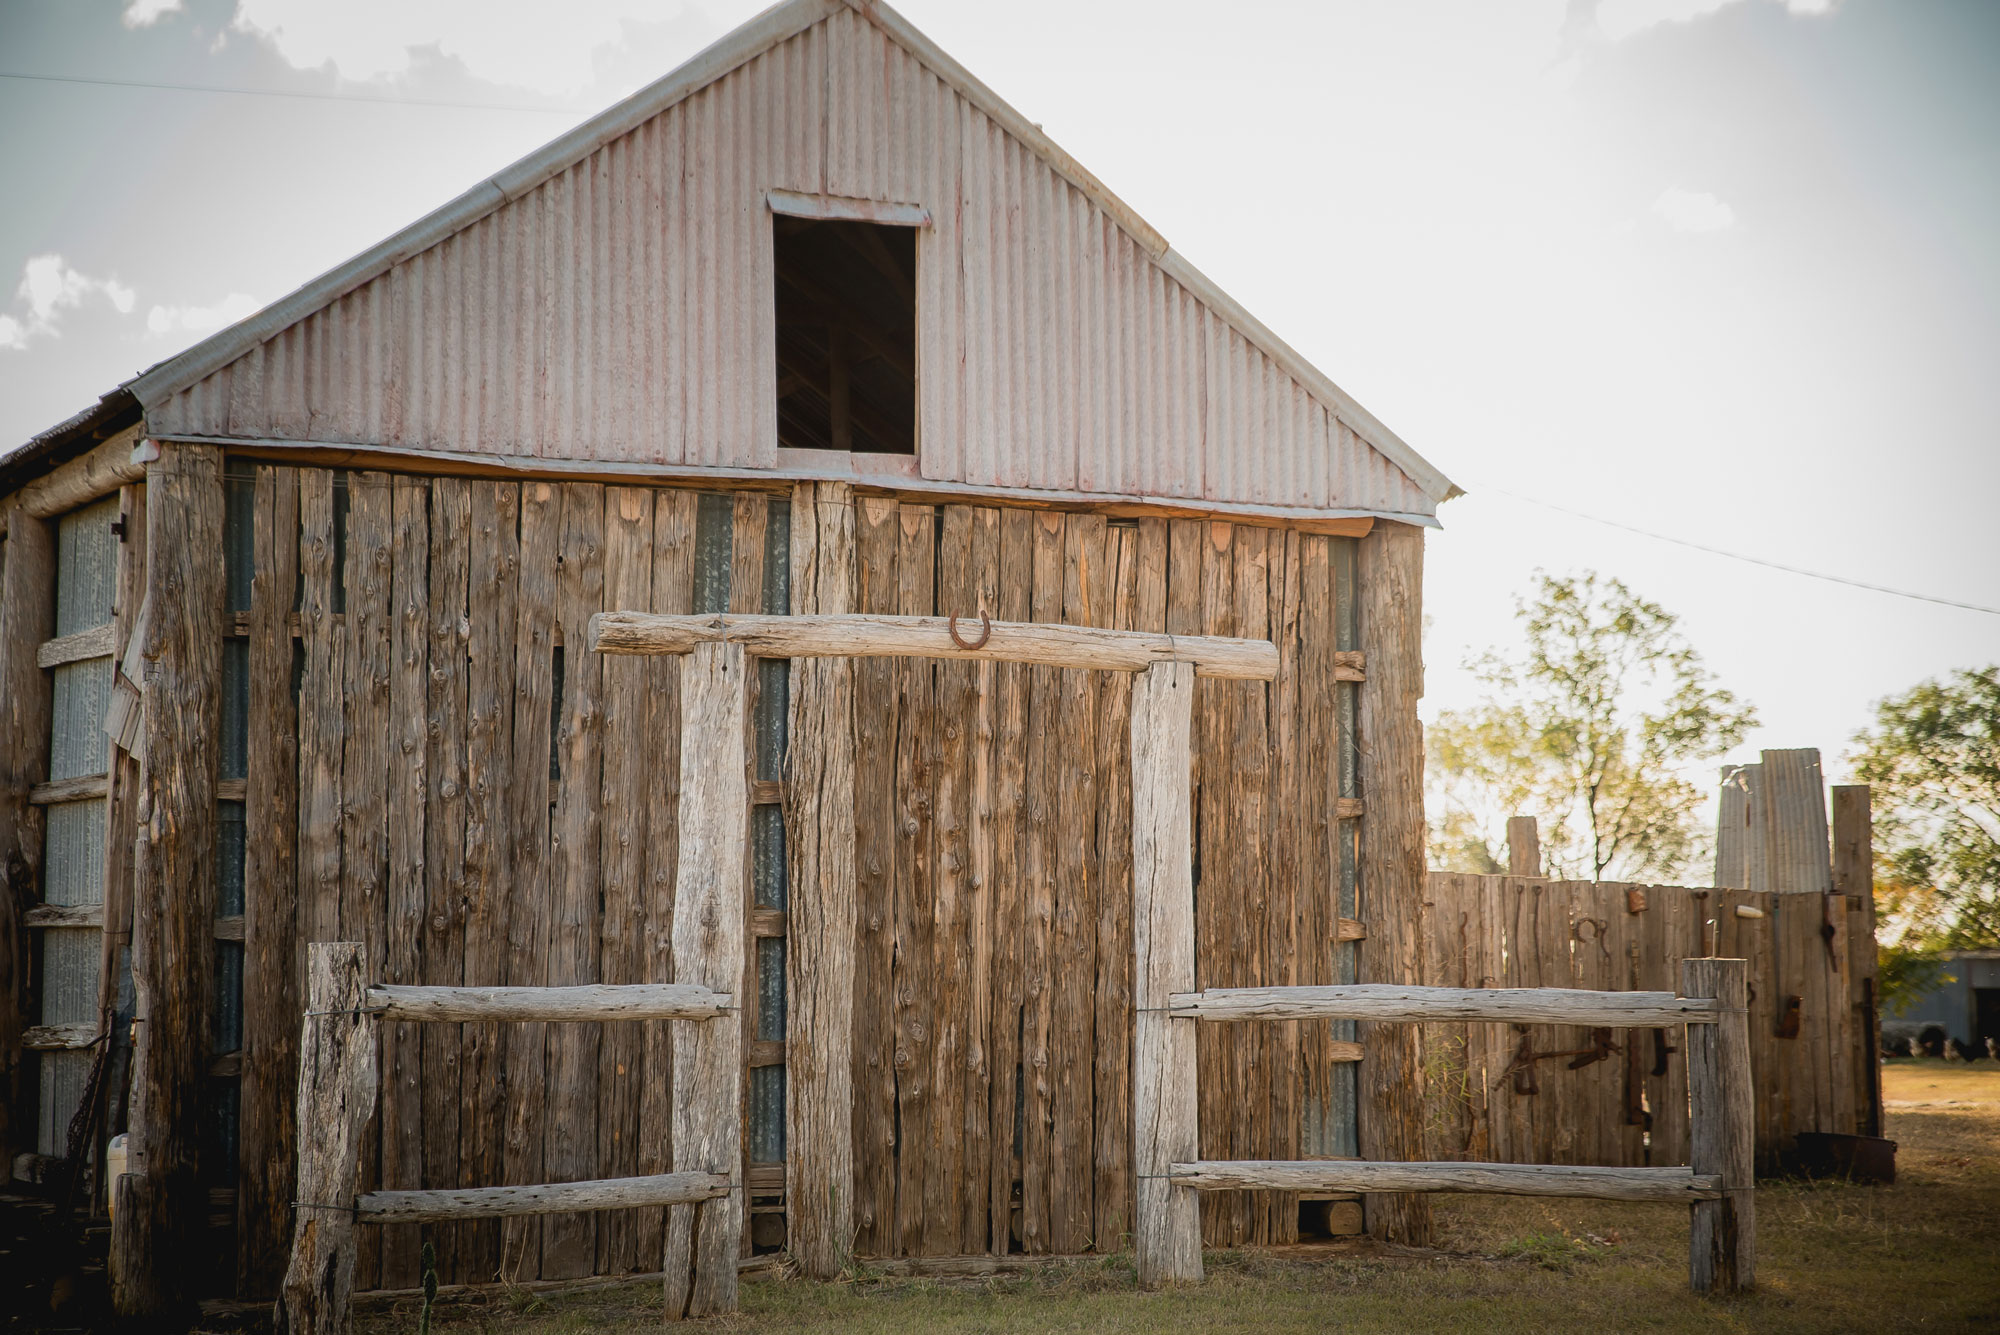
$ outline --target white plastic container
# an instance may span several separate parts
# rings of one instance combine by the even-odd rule
[[[115,1206],[116,1183],[119,1177],[127,1171],[127,1135],[120,1133],[108,1142],[105,1155],[106,1205],[107,1215],[111,1214]]]

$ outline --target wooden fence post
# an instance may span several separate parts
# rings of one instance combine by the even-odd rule
[[[1850,1002],[1855,1011],[1856,1132],[1876,1137],[1882,1134],[1880,1040],[1876,922],[1873,889],[1871,788],[1866,785],[1836,785],[1831,788],[1834,890],[1855,900],[1854,911],[1849,919]]]
[[[1195,1021],[1168,1015],[1171,994],[1193,990],[1195,980],[1191,800],[1191,738],[1195,675],[1192,664],[1156,664],[1134,683],[1131,708],[1134,988],[1133,1108],[1137,1270],[1141,1286],[1200,1282],[1203,1276],[1197,1191],[1168,1181],[1170,1164],[1199,1157]]]
[[[1754,1287],[1755,1255],[1754,1177],[1754,1113],[1747,1010],[1747,961],[1709,958],[1682,961],[1682,994],[1688,997],[1715,997],[1722,1005],[1715,1022],[1685,1026],[1691,1110],[1691,1172],[1720,1175],[1722,1197],[1691,1204],[1690,1279],[1696,1292],[1743,1291]]]
[[[1537,818],[1530,816],[1509,817],[1507,822],[1508,874],[1517,877],[1539,877],[1543,875]]]
[[[350,1328],[349,1302],[355,1271],[355,1220],[360,1142],[374,1108],[378,1082],[376,1019],[361,1012],[367,981],[362,974],[362,945],[355,942],[330,942],[308,946],[307,1008],[303,1023],[297,1117],[297,1177],[292,1250],[276,1315],[279,1335],[344,1335]]]
[[[681,686],[681,784],[678,869],[673,930],[675,980],[741,996],[749,890],[747,833],[749,806],[747,733],[749,662],[741,643],[713,642],[697,645],[683,670]],[[673,1054],[673,1170],[726,1174],[733,1187],[722,1197],[670,1207],[665,1240],[665,1312],[670,1320],[736,1310],[737,1263],[745,1206],[741,1151],[743,1072],[740,1014],[691,1024],[675,1035]]]

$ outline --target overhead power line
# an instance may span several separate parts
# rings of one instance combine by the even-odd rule
[[[432,107],[436,108],[488,110],[568,115],[587,114],[602,108],[534,106],[515,104],[412,98],[362,93],[339,93],[188,84],[61,75],[48,75],[0,71],[0,78],[30,81],[202,93],[344,102],[355,102]]]
[[[2000,609],[1919,592],[1884,586],[1820,571],[1816,571],[1641,528],[1494,486],[1484,486],[1486,490],[1579,519],[1675,545],[1804,577],[1902,598],[1921,601],[2000,617]]]

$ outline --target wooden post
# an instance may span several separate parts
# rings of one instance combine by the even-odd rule
[[[364,1130],[373,1113],[377,1089],[377,1020],[361,1012],[367,980],[363,977],[361,942],[312,943],[308,949],[307,1007],[302,1030],[297,1110],[297,1169],[292,1250],[276,1315],[279,1335],[344,1335],[350,1328],[349,1302],[355,1270],[355,1208],[358,1195],[358,1160]]]
[[[1358,612],[1368,671],[1360,689],[1358,740],[1366,814],[1361,823],[1359,906],[1369,933],[1359,952],[1360,982],[1405,983],[1421,982],[1422,905],[1426,886],[1422,729],[1416,714],[1422,691],[1422,529],[1398,523],[1378,523],[1357,550]],[[1378,1022],[1360,1025],[1363,1056],[1359,1074],[1359,1139],[1362,1158],[1381,1162],[1421,1160],[1424,1113],[1419,1025]],[[1372,1194],[1363,1200],[1369,1234],[1409,1245],[1429,1245],[1432,1235],[1431,1212],[1422,1196]]]
[[[1195,1160],[1199,1153],[1195,1022],[1167,1014],[1171,994],[1191,990],[1194,980],[1194,911],[1192,874],[1191,741],[1195,672],[1189,664],[1158,664],[1134,683],[1131,706],[1134,987],[1133,1115],[1137,1270],[1141,1286],[1200,1282],[1203,1277],[1198,1193],[1167,1180],[1171,1163]]]
[[[1715,1022],[1685,1026],[1691,1112],[1691,1171],[1696,1175],[1716,1175],[1724,1192],[1720,1198],[1691,1204],[1690,1280],[1696,1292],[1749,1290],[1755,1285],[1754,1104],[1747,1015],[1748,971],[1747,961],[1709,958],[1682,961],[1682,991],[1685,996],[1716,998],[1722,1009]]]
[[[1834,890],[1839,894],[1853,897],[1856,911],[1849,916],[1850,1001],[1856,1016],[1855,1056],[1857,1133],[1874,1136],[1882,1135],[1880,1021],[1877,994],[1878,967],[1872,857],[1872,793],[1868,785],[1835,785],[1831,791]]]
[[[139,1025],[130,1119],[132,1171],[145,1175],[148,1208],[115,1213],[111,1249],[114,1303],[121,1315],[151,1315],[187,1308],[207,1270],[207,1199],[198,1166],[206,1129],[212,1036],[221,662],[224,625],[223,491],[219,448],[168,444],[149,471],[145,720],[150,903],[136,917],[132,960]]]
[[[1541,877],[1543,872],[1539,841],[1537,818],[1530,816],[1515,816],[1507,820],[1508,862],[1508,874],[1517,877]]]
[[[809,1279],[836,1278],[850,1259],[854,1232],[853,1053],[854,976],[856,943],[854,693],[852,662],[847,657],[799,660],[792,667],[785,819],[790,866],[787,1002],[787,1216],[789,1252]],[[793,609],[801,613],[845,613],[855,610],[854,517],[850,488],[842,483],[803,483],[793,493],[790,529]]]
[[[40,899],[39,876],[42,859],[42,808],[29,804],[30,788],[47,777],[50,731],[51,678],[37,663],[37,650],[55,632],[54,535],[51,526],[25,513],[18,502],[9,508],[3,560],[0,564],[0,1166],[10,1177],[14,1154],[33,1148],[35,1121],[23,1082],[21,1037],[25,1019],[28,949],[22,913]]]
[[[749,758],[747,741],[749,661],[740,643],[699,644],[682,670],[679,852],[673,933],[676,981],[738,994],[743,974],[749,888],[748,862]],[[676,1036],[673,1054],[673,1169],[728,1175],[733,1188],[721,1198],[670,1207],[665,1240],[665,1310],[668,1320],[733,1311],[737,1308],[737,1260],[745,1207],[741,1156],[743,1077],[740,1016],[733,1014],[689,1025]]]

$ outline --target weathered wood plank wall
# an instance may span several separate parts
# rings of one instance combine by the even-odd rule
[[[1850,978],[1873,965],[1873,928],[1858,896],[1555,881],[1537,878],[1430,873],[1427,890],[1426,981],[1448,987],[1574,986],[1608,990],[1676,990],[1682,959],[1710,955],[1748,960],[1758,1167],[1769,1171],[1792,1149],[1800,1130],[1865,1134],[1875,1111],[1864,1073],[1873,1065],[1874,1032]],[[1601,1051],[1594,1031],[1569,1026],[1428,1025],[1426,1158],[1653,1167],[1686,1164],[1689,1151],[1687,1066],[1682,1036],[1671,1029],[1615,1033]]]
[[[480,985],[671,980],[681,659],[602,659],[581,651],[588,614],[601,608],[769,611],[791,498],[751,491],[709,502],[683,490],[399,476],[258,465],[258,560],[273,563],[253,598],[249,734],[259,741],[247,819],[259,877],[298,887],[289,918],[271,886],[254,888],[242,1181],[288,1181],[297,1020],[253,1013],[295,998],[305,940],[357,939],[376,979]],[[854,663],[853,1248],[860,1255],[1116,1250],[1132,1231],[1129,677],[1006,665],[863,659]],[[1158,521],[853,497],[853,607],[959,617],[972,636],[979,616],[1273,638],[1281,648],[1277,682],[1196,682],[1197,962],[1203,986],[1352,981],[1354,945],[1334,943],[1336,922],[1357,916],[1354,683],[1335,681],[1335,652],[1356,648],[1353,540],[1204,521]],[[672,1049],[665,1022],[624,1025],[385,1025],[382,1113],[362,1153],[367,1187],[406,1191],[663,1172],[670,1163]],[[1353,1153],[1352,1036],[1325,1023],[1202,1027],[1202,1154],[1217,1158]],[[665,1210],[362,1229],[357,1285],[413,1282],[418,1243],[433,1239],[446,1282],[658,1268]],[[1286,1241],[1298,1235],[1298,1200],[1289,1193],[1217,1193],[1203,1208],[1211,1245]],[[243,1287],[268,1291],[285,1231],[261,1212],[244,1216]],[[746,1061],[782,1060],[783,1021],[746,1008]],[[742,985],[757,997],[755,956],[777,927],[754,909]],[[781,1165],[752,1165],[752,1201],[779,1189]],[[760,761],[753,801],[779,793]]]

